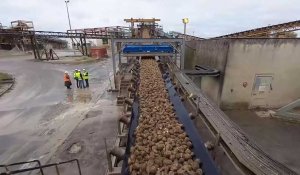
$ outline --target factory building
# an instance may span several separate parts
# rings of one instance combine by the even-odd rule
[[[214,101],[220,105],[222,109],[268,108],[279,108],[288,104],[300,98],[300,83],[298,80],[300,60],[299,58],[300,52],[300,40],[296,38],[280,39],[282,38],[266,39],[260,38],[258,39],[248,38],[240,39],[226,39],[191,41],[187,43],[186,56],[186,68],[192,68],[196,65],[205,65],[220,70],[221,74],[217,77],[210,77],[206,76],[196,78],[196,81],[203,91]]]

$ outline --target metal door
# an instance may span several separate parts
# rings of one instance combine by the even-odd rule
[[[259,107],[265,108],[269,106],[268,101],[268,97],[270,96],[273,89],[272,84],[273,79],[273,75],[267,74],[259,74],[255,76],[255,78],[253,86],[251,95],[251,99],[250,108],[254,108]]]

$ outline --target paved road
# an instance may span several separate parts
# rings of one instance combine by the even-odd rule
[[[24,161],[32,159],[39,159],[46,162],[56,150],[58,146],[62,144],[66,138],[84,117],[97,101],[105,89],[109,85],[108,76],[111,69],[111,62],[108,60],[92,64],[76,66],[52,64],[40,62],[34,62],[31,57],[27,56],[21,57],[19,56],[14,58],[0,58],[0,70],[14,75],[16,79],[16,83],[12,91],[0,98],[0,164]],[[90,88],[82,90],[78,89],[67,90],[63,85],[63,73],[66,69],[70,72],[76,68],[86,68],[91,73]]]

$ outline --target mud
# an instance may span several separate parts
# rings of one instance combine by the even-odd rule
[[[85,117],[91,109],[98,105],[97,103],[102,97],[109,84],[108,78],[111,68],[111,62],[108,60],[91,64],[83,64],[75,66],[71,65],[66,65],[46,64],[42,62],[32,62],[32,56],[25,56],[21,57],[0,58],[0,71],[4,71],[13,75],[16,79],[15,85],[12,91],[8,94],[0,98],[0,164],[2,164],[39,159],[43,164],[47,162],[57,150],[58,147],[64,143],[66,139]],[[72,87],[72,90],[67,90],[63,84],[63,72],[66,70],[71,72],[76,68],[84,68],[88,70],[90,74],[90,89],[79,89]],[[111,126],[106,130],[109,134],[112,128],[117,128]]]
[[[107,161],[106,157],[105,144],[104,140],[106,139],[110,149],[115,142],[117,133],[117,119],[121,112],[121,110],[115,105],[116,103],[115,98],[108,93],[104,93],[102,97],[97,103],[86,115],[87,117],[81,121],[77,128],[75,129],[64,143],[64,144],[59,147],[57,151],[54,155],[49,162],[53,162],[74,159],[78,159],[80,163],[83,174],[96,175],[104,175],[107,169]],[[67,175],[77,174],[76,164],[70,164],[60,168],[61,173]],[[76,153],[70,154],[70,147],[74,146],[74,144],[80,145],[81,150]]]
[[[250,139],[257,143],[263,151],[264,151],[274,159],[284,164],[288,167],[300,174],[300,148],[300,135],[299,137],[300,129],[300,124],[296,123],[288,122],[274,118],[266,117],[258,117],[255,111],[243,110],[238,111],[225,111],[226,114],[243,129]]]

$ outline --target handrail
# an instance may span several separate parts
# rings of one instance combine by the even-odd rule
[[[34,162],[38,162],[39,166],[37,167],[26,168],[17,170],[10,171],[7,169],[6,168],[6,172],[0,173],[0,175],[8,175],[17,174],[25,172],[29,172],[35,170],[40,169],[42,175],[44,175],[43,168],[51,167],[55,166],[57,175],[60,175],[58,166],[64,164],[70,163],[75,161],[77,165],[78,169],[79,175],[82,175],[80,164],[78,159],[72,159],[67,161],[55,163],[45,165],[41,165],[40,162],[41,161],[36,160],[25,162],[20,162],[7,165],[0,165],[0,167],[6,167],[8,166],[19,165]]]
[[[14,163],[6,165],[0,165],[0,167],[3,167],[7,170],[5,171],[9,171],[8,167],[13,166],[25,164],[36,162],[37,162],[38,166],[41,167],[41,164],[39,160],[31,160],[33,161],[22,162]],[[42,175],[44,175],[44,173],[42,169],[43,168],[39,168]]]

